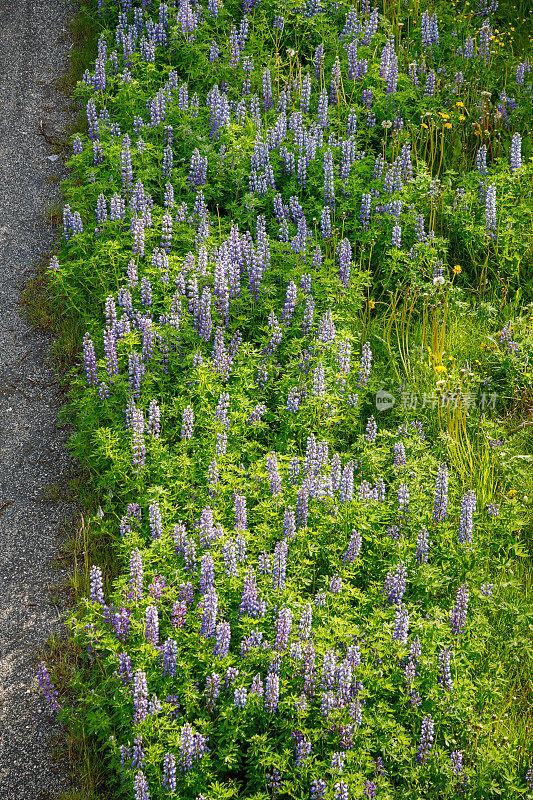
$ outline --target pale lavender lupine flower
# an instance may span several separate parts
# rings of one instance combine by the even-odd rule
[[[41,661],[37,670],[37,679],[40,691],[43,694],[50,709],[53,713],[57,713],[61,707],[58,701],[58,693],[52,682],[45,662]]]

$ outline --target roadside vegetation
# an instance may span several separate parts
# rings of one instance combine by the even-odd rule
[[[87,511],[73,543],[71,642],[38,668],[41,686],[85,761],[83,798],[255,798],[533,798],[533,468],[533,294],[531,21],[525,3],[372,3],[261,1],[170,4],[103,1],[80,10],[78,74],[94,41],[93,59],[74,89],[86,115],[74,134],[58,250],[28,296],[35,317],[59,330],[64,340],[73,451],[82,471]]]

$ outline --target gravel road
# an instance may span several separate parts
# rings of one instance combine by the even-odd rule
[[[41,800],[55,797],[71,786],[68,764],[56,765],[51,757],[51,738],[61,733],[38,692],[34,674],[39,654],[51,633],[61,633],[64,610],[50,591],[62,576],[52,565],[59,548],[61,523],[73,524],[75,511],[63,502],[49,503],[50,487],[66,483],[74,468],[64,446],[70,432],[58,426],[58,388],[49,353],[50,339],[28,326],[20,316],[20,288],[31,276],[36,262],[53,247],[53,235],[43,212],[48,204],[60,201],[57,179],[64,177],[63,160],[54,158],[50,138],[65,131],[69,118],[67,102],[54,87],[54,81],[67,69],[70,44],[66,23],[74,8],[63,0],[20,0],[16,4],[0,0],[0,296],[0,755],[0,797],[10,800]]]

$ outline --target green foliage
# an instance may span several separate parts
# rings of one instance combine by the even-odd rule
[[[512,86],[514,106],[502,94],[510,94],[509,48],[496,43],[487,64],[456,53],[474,31],[479,49],[479,20],[464,8],[439,6],[440,46],[422,47],[419,7],[387,2],[371,43],[359,43],[358,58],[368,60],[366,75],[349,79],[347,52],[339,40],[349,7],[332,3],[320,14],[270,0],[250,11],[246,54],[254,58],[249,91],[257,94],[263,138],[272,137],[280,108],[261,109],[263,70],[270,68],[275,105],[288,85],[286,145],[298,156],[295,132],[301,77],[312,75],[311,112],[302,114],[307,127],[316,122],[318,98],[338,57],[342,69],[337,102],[329,105],[329,126],[307,168],[305,186],[278,146],[268,147],[280,203],[291,211],[284,236],[272,189],[256,190],[249,182],[252,162],[261,161],[257,120],[248,108],[241,122],[235,121],[244,73],[230,64],[230,30],[243,15],[235,2],[226,3],[215,19],[205,9],[193,36],[183,30],[175,9],[169,7],[168,43],[146,59],[139,48],[110,66],[119,9],[109,3],[101,20],[108,51],[105,92],[80,81],[76,96],[107,111],[115,129],[99,118],[100,160],[87,134],[71,159],[72,175],[65,185],[67,201],[81,216],[85,230],[64,238],[47,288],[95,345],[98,382],[75,368],[71,371],[72,450],[86,470],[101,508],[88,522],[88,537],[99,543],[106,600],[102,604],[93,572],[90,600],[83,596],[70,623],[81,652],[72,683],[76,701],[61,714],[99,746],[114,797],[132,798],[141,773],[148,781],[151,800],[169,797],[165,756],[178,760],[178,797],[308,798],[313,780],[327,779],[330,800],[344,781],[351,797],[361,797],[375,779],[380,797],[453,798],[463,780],[467,798],[527,798],[531,713],[531,533],[524,510],[530,502],[513,484],[533,484],[527,469],[531,443],[522,422],[533,396],[531,381],[531,143],[526,136],[532,84]],[[213,559],[218,621],[230,625],[230,650],[220,657],[206,620],[206,596],[198,565],[208,552]],[[207,161],[207,183],[202,188],[210,227],[202,233],[189,176],[194,149]],[[233,103],[231,123],[214,134],[215,113],[205,98],[216,82]],[[208,740],[208,752],[180,771],[186,723]],[[322,232],[325,153],[332,151],[334,166],[331,230]],[[388,93],[379,57],[392,36],[400,69],[396,91]],[[174,186],[172,245],[166,262],[162,237],[166,182]],[[94,220],[100,196],[127,199],[126,218]],[[436,520],[436,475],[444,461],[449,465],[448,512]],[[464,584],[470,590],[466,627],[455,631],[449,615]],[[132,675],[147,678],[149,711],[135,719]],[[340,167],[350,111],[356,114],[353,162],[343,176]],[[254,566],[260,610],[241,609],[244,579]],[[422,720],[429,714],[434,722],[434,741],[426,758],[417,758]],[[495,237],[487,227],[485,190],[495,185],[498,216]],[[251,688],[279,673],[279,707]],[[150,122],[150,103],[163,86],[169,95],[165,120]],[[406,596],[386,599],[392,573],[406,567]],[[522,169],[509,170],[509,145],[514,132],[522,133]],[[202,332],[198,303],[210,288],[212,332]],[[235,244],[237,228],[241,242],[234,280],[220,253]],[[148,209],[143,256],[135,243],[132,221]],[[276,586],[274,559],[287,543],[287,580]],[[478,498],[472,527],[460,510],[468,489]],[[164,174],[165,126],[172,126],[172,170]],[[124,188],[126,132],[131,146],[133,186]],[[362,196],[373,195],[368,231],[359,219]],[[130,559],[138,553],[144,569],[137,597]],[[175,641],[177,662],[167,669],[159,647]],[[298,243],[296,198],[307,221],[308,236]],[[389,410],[376,407],[376,393],[383,388],[396,400]],[[311,743],[310,758],[295,762],[298,736]],[[216,672],[222,680],[220,696],[210,703],[208,682]],[[487,146],[487,176],[475,170],[479,145]],[[222,338],[232,358],[227,373],[214,343]],[[247,525],[236,520],[236,495],[246,497]],[[324,44],[324,74],[315,80],[314,53]],[[425,96],[423,84],[430,69],[437,75],[435,95]],[[501,416],[510,414],[519,429],[507,439]],[[238,563],[230,569],[227,547],[242,547]],[[454,775],[450,756],[461,751],[464,770]],[[185,409],[194,413],[192,436],[184,436]],[[211,39],[217,39],[224,57],[210,61]],[[158,636],[146,627],[152,609],[157,608]],[[295,312],[288,311],[288,282],[296,287]],[[271,26],[274,14],[286,15],[283,34]],[[367,346],[374,356],[370,382],[364,365]],[[283,611],[292,615],[285,640],[280,625]],[[408,75],[412,61],[417,61],[420,89]],[[351,676],[327,671],[330,657]],[[331,761],[337,752],[346,755],[342,773]],[[378,422],[375,442],[367,433],[371,415]],[[360,552],[350,555],[353,534],[361,535]],[[146,369],[134,386],[134,358]],[[395,222],[403,228],[399,247],[392,243]],[[228,393],[227,419],[215,408]],[[161,413],[161,433],[154,427],[154,401]],[[176,98],[187,82],[189,108]],[[142,764],[131,749],[142,736]],[[369,16],[358,8],[361,38]],[[310,607],[313,619],[310,632],[301,619]],[[343,267],[341,248],[348,241],[352,250]],[[108,346],[111,330],[116,348],[116,368]],[[263,266],[259,281],[248,249]],[[244,689],[248,700],[241,709],[235,691]],[[423,528],[428,532],[428,558],[423,557]],[[450,678],[441,665],[450,648]],[[355,467],[355,492],[350,487],[350,465]],[[228,305],[218,284],[227,280]],[[182,607],[189,582],[194,596]],[[296,530],[286,526],[296,510]],[[137,455],[141,436],[147,455]]]

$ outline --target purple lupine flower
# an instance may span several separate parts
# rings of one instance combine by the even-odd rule
[[[133,718],[133,723],[136,724],[146,719],[148,715],[148,688],[147,684],[146,673],[140,670],[135,673],[133,681],[133,703],[134,707]]]
[[[420,738],[417,756],[417,762],[424,763],[433,746],[434,728],[433,720],[430,714],[426,714],[422,720]]]
[[[520,134],[517,132],[515,132],[512,138],[510,154],[510,169],[511,173],[520,170],[522,166],[521,145],[522,140]]]
[[[203,605],[203,616],[200,635],[208,638],[215,634],[217,613],[218,611],[218,596],[213,586],[204,594]]]
[[[406,464],[406,460],[405,447],[403,442],[399,441],[394,443],[394,453],[393,466],[397,468],[401,466]]]
[[[408,610],[402,603],[398,603],[397,607],[393,633],[392,634],[392,638],[394,641],[398,641],[405,645],[407,645],[409,625],[410,622]]]
[[[310,740],[305,737],[300,731],[295,731],[291,734],[294,739],[295,759],[295,766],[299,768],[303,767],[310,756],[312,747]]]
[[[433,518],[434,522],[440,522],[444,521],[447,515],[448,487],[448,468],[446,463],[442,463],[439,467],[438,471],[434,504]]]
[[[394,571],[390,571],[387,573],[383,588],[383,591],[386,593],[389,604],[400,604],[406,589],[406,578],[407,570],[404,562],[399,562]]]
[[[117,655],[118,661],[118,669],[114,674],[121,682],[125,688],[130,688],[133,682],[133,673],[131,661],[131,657],[126,653],[120,653]]]
[[[279,676],[275,673],[269,673],[266,678],[265,684],[264,703],[265,712],[272,713],[276,712],[279,704]]]
[[[204,696],[206,700],[206,705],[210,713],[213,713],[216,706],[216,702],[220,693],[221,679],[219,673],[213,673],[206,678],[206,686],[204,692]]]
[[[526,782],[529,788],[533,791],[533,766],[528,769],[528,770],[526,774]]]
[[[306,486],[302,486],[297,495],[296,509],[297,525],[298,528],[305,527],[307,526],[308,518],[308,500],[309,494]]]
[[[310,800],[325,800],[327,788],[327,784],[326,780],[322,779],[313,779],[310,790]]]
[[[318,340],[324,343],[329,343],[334,341],[336,335],[336,331],[331,310],[328,310],[320,320],[317,336]]]
[[[271,76],[270,71],[268,68],[263,71],[263,82],[262,86],[263,92],[263,104],[265,111],[267,111],[273,108],[272,88],[271,81]]]
[[[149,513],[150,533],[152,541],[161,537],[163,532],[162,527],[162,523],[161,512],[157,504],[150,504],[149,509]]]
[[[315,74],[316,80],[320,83],[323,72],[324,52],[324,45],[320,44],[316,49],[314,56],[314,62]]]
[[[325,203],[335,207],[335,198],[333,170],[333,158],[331,150],[329,148],[324,155],[323,171],[324,169],[324,197]]]
[[[144,773],[141,769],[135,774],[134,784],[135,800],[150,800],[149,787]]]
[[[159,626],[158,611],[155,606],[148,606],[146,610],[146,621],[145,634],[147,641],[155,646],[158,644],[159,638]]]
[[[86,374],[87,384],[97,386],[98,384],[98,372],[94,345],[91,338],[88,333],[86,333],[83,340],[84,358]]]
[[[296,534],[296,521],[294,508],[291,506],[284,511],[283,532],[284,538],[287,540],[291,540],[295,538]]]
[[[195,734],[193,727],[187,722],[181,729],[180,763],[181,768],[185,773],[191,770],[193,765],[193,761],[199,757],[198,737],[205,741],[205,738],[199,734]]]
[[[348,238],[343,238],[337,248],[337,253],[339,265],[339,279],[347,290],[349,286],[352,257],[352,248]]]
[[[486,161],[487,151],[487,146],[483,143],[477,151],[476,156],[476,167],[478,172],[483,175],[487,175],[488,173]]]
[[[140,257],[144,257],[145,253],[145,223],[143,217],[135,217],[132,222],[132,230],[134,242],[132,250],[134,255],[138,255]]]
[[[173,185],[168,181],[165,186],[163,205],[166,209],[170,209],[174,207],[175,200],[174,199],[174,190]]]
[[[37,678],[39,689],[44,696],[49,708],[53,713],[57,713],[61,707],[58,701],[58,693],[52,682],[45,662],[41,661],[38,666],[37,671]]]
[[[121,162],[122,182],[123,190],[127,192],[131,190],[133,183],[133,175],[131,158],[130,143],[129,137],[125,136],[123,139],[123,145],[120,158]]]
[[[87,103],[86,111],[89,129],[89,136],[92,142],[93,141],[99,138],[99,124],[97,116],[96,107],[93,99],[91,97]]]
[[[213,559],[210,553],[206,553],[201,557],[200,576],[200,585],[199,590],[202,595],[214,586],[214,564]]]
[[[469,591],[468,584],[464,583],[459,588],[457,592],[455,607],[449,611],[449,617],[451,628],[453,635],[458,636],[463,633],[466,623],[469,599]]]
[[[328,591],[332,594],[340,594],[342,591],[342,580],[339,574],[335,574],[331,579],[329,589]]]
[[[354,490],[354,461],[348,461],[342,472],[339,487],[339,501],[342,503],[348,503],[353,500]]]
[[[174,628],[178,627],[179,628],[183,627],[187,611],[187,604],[183,599],[174,603],[172,608],[171,619],[171,623]]]
[[[424,93],[424,97],[433,97],[435,89],[436,75],[434,70],[430,70],[428,74],[425,86]]]
[[[429,539],[427,529],[423,527],[420,531],[417,538],[416,550],[415,559],[417,564],[427,563],[428,559],[429,543]]]
[[[299,457],[292,457],[289,463],[289,481],[288,481],[290,485],[297,485],[299,480],[300,468]]]
[[[439,673],[438,678],[438,682],[441,687],[443,692],[451,692],[453,689],[453,683],[450,668],[451,649],[449,646],[440,650],[438,656]]]
[[[409,517],[409,486],[405,483],[401,483],[398,487],[398,517],[402,525]]]
[[[181,433],[181,439],[189,440],[193,437],[194,423],[194,416],[192,407],[189,405],[184,409],[183,414]]]
[[[169,752],[166,752],[164,757],[163,766],[163,787],[169,792],[176,792],[177,787],[176,772],[176,759],[174,755]]]
[[[195,570],[197,566],[196,559],[196,543],[192,540],[185,538],[183,549],[183,555],[185,563],[185,568],[191,572]]]
[[[348,786],[345,782],[341,781],[341,782],[335,784],[334,789],[334,800],[348,800],[349,796],[348,790]]]
[[[490,235],[494,236],[496,231],[497,223],[496,194],[496,185],[493,183],[488,186],[485,201],[485,226]]]
[[[489,19],[487,17],[482,24],[479,34],[479,47],[478,56],[483,59],[483,62],[486,66],[489,62],[490,54],[490,42],[493,37],[492,30],[489,23]]]
[[[253,617],[257,617],[259,614],[259,605],[258,594],[255,571],[251,566],[245,575],[243,589],[240,606],[239,607],[239,616],[245,615]]]
[[[228,431],[230,427],[230,421],[227,415],[228,410],[229,406],[229,393],[223,391],[220,395],[219,400],[217,406],[215,410],[215,418]]]
[[[370,194],[364,193],[362,197],[360,213],[360,223],[364,231],[368,231],[369,225],[371,206],[372,199]]]
[[[235,494],[234,502],[235,516],[235,520],[236,520],[234,528],[236,530],[247,530],[246,497],[243,495]]]
[[[238,573],[236,554],[235,543],[231,540],[225,543],[222,550],[224,559],[225,571],[226,575],[234,577],[237,577]]]
[[[160,649],[160,657],[162,664],[162,672],[163,676],[167,675],[174,676],[176,672],[177,660],[177,641],[168,638],[164,643]]]
[[[519,62],[516,69],[515,81],[517,85],[524,86],[524,77],[526,72],[529,73],[531,68],[528,57],[525,62]]]
[[[377,796],[377,785],[375,781],[367,780],[366,779],[364,789],[364,794],[365,800],[374,800]]]
[[[472,538],[474,526],[473,516],[477,505],[477,500],[475,492],[473,490],[469,490],[462,498],[460,510],[460,521],[458,537],[460,543],[464,543],[465,541],[472,542]]]
[[[276,543],[273,556],[272,567],[272,577],[273,575],[272,585],[274,590],[284,591],[286,577],[286,562],[288,551],[288,546],[287,541],[284,540]]]
[[[160,438],[160,423],[161,415],[159,406],[156,400],[151,400],[149,408],[148,431],[149,435],[153,438]]]
[[[256,406],[247,420],[247,425],[253,426],[257,422],[261,420],[262,416],[267,412],[267,408],[264,404],[260,404]]]
[[[332,772],[336,771],[342,774],[344,769],[344,762],[346,756],[344,752],[339,751],[332,754],[331,761],[331,768]]]
[[[322,364],[323,363],[319,363],[313,372],[313,396],[319,398],[324,397],[326,392],[325,379],[324,368]]]
[[[367,386],[369,381],[373,356],[369,342],[365,342],[363,345],[359,371],[357,381],[357,388],[363,388]]]
[[[281,316],[281,320],[285,326],[289,326],[295,311],[297,295],[297,288],[294,282],[291,280],[287,285],[286,296]]]
[[[276,455],[275,453],[270,453],[267,458],[266,467],[270,480],[270,487],[271,493],[275,496],[281,494],[282,487],[281,486],[281,479],[279,473]]]
[[[292,387],[289,391],[288,395],[287,404],[287,410],[292,413],[297,413],[299,409],[302,397],[302,393],[300,387]]]
[[[240,687],[235,690],[234,699],[234,707],[240,710],[242,710],[246,707],[247,703],[247,691],[245,687]]]
[[[128,368],[129,380],[129,384],[131,395],[136,398],[140,398],[141,385],[145,374],[145,367],[138,353],[134,351],[129,356]]]
[[[247,559],[247,545],[246,538],[241,535],[236,535],[235,546],[236,558],[238,563],[245,563]]]
[[[321,214],[320,226],[323,239],[328,238],[331,234],[331,209],[329,205],[325,205],[322,209]]]
[[[342,559],[342,563],[353,563],[358,556],[360,552],[362,544],[362,538],[360,532],[353,529],[349,543],[346,551]]]
[[[293,613],[287,608],[282,608],[279,613],[276,623],[276,629],[277,631],[274,646],[274,650],[283,651],[287,649],[289,643],[289,639],[292,627]]]
[[[141,409],[135,409],[133,413],[132,422],[132,443],[133,455],[132,462],[134,467],[139,471],[145,464],[145,458],[146,452],[144,436],[145,425],[143,413]]]
[[[231,628],[229,623],[225,621],[222,621],[217,624],[215,634],[215,647],[213,650],[213,655],[218,658],[222,659],[228,656],[231,637]]]
[[[373,443],[376,441],[377,431],[377,424],[373,415],[371,415],[368,420],[366,425],[364,439],[368,442]]]
[[[462,51],[462,55],[464,59],[469,59],[473,57],[474,49],[474,40],[470,35],[466,37],[464,47]],[[458,53],[461,55],[461,52]],[[460,47],[459,50],[460,52]]]
[[[394,224],[392,232],[392,245],[399,249],[401,246],[401,232],[402,232],[401,228],[398,224]]]
[[[126,641],[130,634],[130,621],[131,611],[123,607],[122,606],[113,616],[113,624],[115,636],[118,640]]]
[[[338,491],[340,487],[341,476],[342,474],[342,466],[341,459],[339,455],[335,453],[331,458],[331,475],[332,487],[334,491]]]
[[[103,581],[101,569],[96,566],[92,566],[90,573],[90,594],[91,602],[105,605],[103,590]]]

